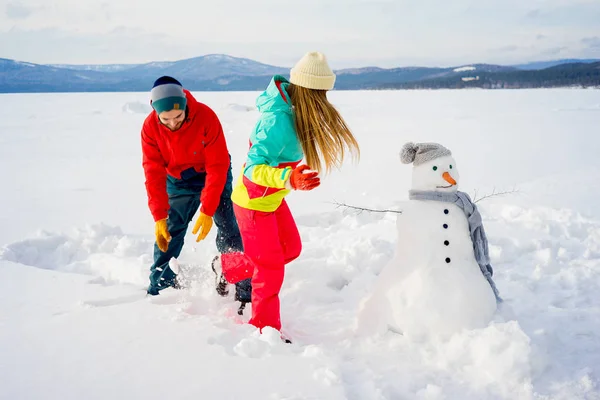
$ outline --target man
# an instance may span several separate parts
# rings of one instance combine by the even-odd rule
[[[151,91],[151,103],[153,110],[144,122],[141,134],[144,172],[149,208],[155,221],[155,231],[154,262],[150,269],[150,284],[146,292],[151,295],[158,295],[160,290],[170,287],[180,288],[176,273],[169,266],[169,260],[173,257],[177,258],[181,251],[188,226],[200,206],[200,212],[192,231],[197,237],[197,242],[203,240],[212,228],[213,220],[217,227],[216,247],[221,254],[234,251],[243,251],[241,238],[231,202],[232,182],[231,160],[219,119],[209,107],[199,102],[175,78],[164,76],[156,80]],[[242,301],[242,308],[251,299],[251,286],[250,279],[236,284],[236,300]],[[227,295],[226,283],[218,281],[217,292],[222,295]]]

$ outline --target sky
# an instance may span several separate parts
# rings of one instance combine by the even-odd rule
[[[509,64],[564,58],[600,58],[600,0],[316,0],[293,1],[253,0],[204,1],[124,0],[109,2],[102,0],[0,0],[0,57],[36,63],[81,64],[141,63],[155,61],[173,61],[215,53],[247,58],[282,67],[290,67],[307,51],[317,50],[326,53],[333,68],[345,68],[371,66],[390,67],[416,65],[431,66],[450,66],[478,62]]]

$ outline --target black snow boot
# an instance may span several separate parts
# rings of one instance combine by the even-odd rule
[[[238,315],[243,315],[244,310],[246,306],[249,302],[246,302],[242,301],[237,311]]]
[[[212,269],[215,274],[216,284],[216,290],[219,295],[224,297],[228,295],[229,292],[228,287],[228,283],[223,276],[222,273],[221,261],[220,256],[215,256],[212,261],[211,265]]]

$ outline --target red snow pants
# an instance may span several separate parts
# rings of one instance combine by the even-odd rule
[[[285,265],[300,256],[302,246],[300,236],[295,222],[285,199],[275,212],[261,212],[240,207],[234,204],[234,210],[242,239],[244,249],[244,253],[224,253],[221,258],[223,275],[229,283],[234,283],[252,277],[252,316],[249,323],[261,329],[266,326],[281,330],[279,293],[284,279]]]

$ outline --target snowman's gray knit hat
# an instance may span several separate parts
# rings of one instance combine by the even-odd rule
[[[451,151],[438,143],[416,143],[408,142],[403,147],[400,156],[402,163],[407,164],[412,163],[416,166],[435,159],[438,158],[451,155]]]

